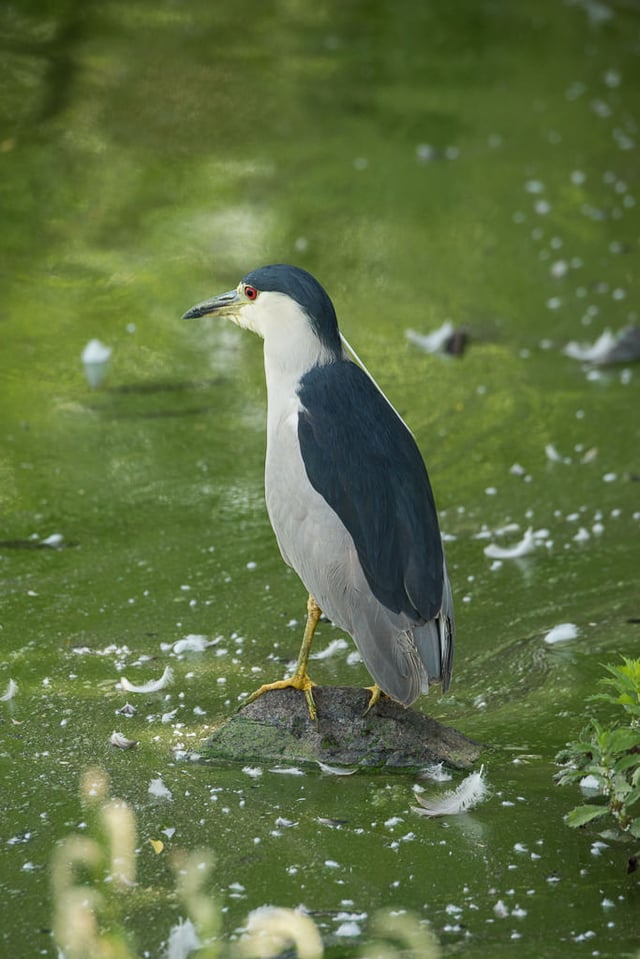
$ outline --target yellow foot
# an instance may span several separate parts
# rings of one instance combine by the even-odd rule
[[[255,701],[261,695],[269,691],[287,688],[294,688],[304,692],[311,719],[316,722],[317,716],[317,711],[312,692],[312,688],[316,685],[305,672],[301,675],[295,674],[288,678],[263,685],[253,692],[248,698],[247,703]]]
[[[380,701],[381,697],[387,698],[387,694],[385,694],[377,683],[374,683],[374,685],[364,688],[370,691],[371,694],[369,702],[364,712],[364,716]]]

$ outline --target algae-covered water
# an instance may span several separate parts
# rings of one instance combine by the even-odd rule
[[[354,956],[380,907],[405,910],[431,925],[447,954],[480,957],[628,956],[640,948],[640,873],[625,873],[631,847],[588,828],[572,832],[562,819],[581,794],[553,783],[555,753],[587,722],[602,663],[639,653],[639,367],[631,363],[591,370],[562,352],[569,341],[589,342],[637,321],[640,11],[635,3],[545,0],[337,3],[30,2],[1,7],[0,594],[0,695],[17,683],[17,694],[0,704],[0,940],[3,956],[53,956],[49,862],[56,843],[86,821],[77,791],[82,770],[98,763],[138,816],[140,889],[125,917],[142,955],[161,956],[171,925],[183,915],[168,862],[172,848],[211,847],[225,940],[233,939],[259,905],[306,906],[321,930],[328,956]],[[423,698],[415,707],[493,747],[484,757],[490,796],[470,814],[431,821],[414,814],[413,777],[383,773],[336,777],[312,768],[202,766],[192,760],[209,732],[261,682],[280,676],[298,648],[306,598],[301,584],[282,564],[263,505],[265,398],[260,343],[220,321],[181,322],[191,303],[232,287],[256,265],[294,261],[317,275],[334,299],[343,331],[411,427],[427,460],[442,519],[459,627],[454,680],[448,696]],[[365,684],[367,676],[338,631],[322,623],[313,675],[321,683]],[[428,355],[405,337],[408,329],[428,334],[448,320],[470,334],[464,357]],[[113,350],[102,388],[90,389],[79,357],[93,337]],[[496,561],[483,553],[488,543],[512,547],[532,527],[537,548],[523,559]],[[171,665],[175,684],[153,694],[125,693],[116,683],[156,680]],[[207,637],[206,650],[176,654],[172,645],[190,635]],[[552,646],[543,639],[554,626],[573,623],[575,638]],[[140,742],[130,751],[108,744],[114,730]],[[129,699],[138,709],[130,719],[115,712]]]

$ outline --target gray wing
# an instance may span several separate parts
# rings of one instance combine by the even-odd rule
[[[424,462],[411,434],[380,392],[362,370],[349,361],[340,361],[312,369],[302,379],[298,394],[303,407],[298,418],[298,434],[302,456],[309,480],[340,518],[352,537],[369,585],[376,597],[390,610],[403,613],[417,621],[427,621],[435,617],[441,608],[444,583],[442,546],[433,495]]]
[[[327,613],[351,632],[371,673],[383,690],[402,702],[411,703],[430,680],[441,680],[446,690],[452,669],[454,624],[452,601],[433,496],[424,463],[412,435],[366,375],[352,363],[343,361],[311,370],[301,381],[299,396],[303,407],[298,418],[298,434],[302,458],[309,481],[348,531],[366,582],[358,585],[356,573],[351,573],[351,585],[344,589],[339,610]],[[366,601],[367,585],[373,596]],[[327,606],[336,606],[331,596]]]

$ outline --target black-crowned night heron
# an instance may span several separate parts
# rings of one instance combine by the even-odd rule
[[[296,571],[309,593],[307,623],[295,671],[290,678],[262,686],[252,697],[273,689],[291,686],[304,691],[312,718],[316,713],[307,667],[313,634],[321,613],[352,636],[374,683],[370,705],[383,693],[408,706],[433,682],[440,681],[445,691],[450,683],[454,638],[453,606],[434,500],[425,465],[411,432],[363,367],[349,360],[331,299],[312,274],[291,265],[271,265],[249,272],[235,289],[192,307],[184,318],[221,315],[263,337],[268,404],[265,491],[268,514],[285,562]]]

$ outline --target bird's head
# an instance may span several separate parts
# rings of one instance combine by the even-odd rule
[[[196,318],[208,315],[226,316],[241,327],[251,330],[263,338],[268,349],[297,352],[303,345],[311,348],[313,339],[327,359],[341,357],[342,349],[335,311],[330,298],[319,282],[308,272],[298,267],[277,263],[248,272],[235,289],[198,304],[183,314],[185,319]]]

